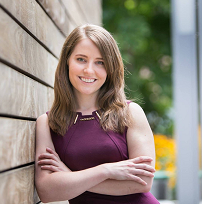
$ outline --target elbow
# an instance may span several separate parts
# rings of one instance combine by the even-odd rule
[[[40,197],[40,201],[43,203],[48,203],[55,202],[49,199],[46,198],[48,197]]]
[[[35,182],[35,185],[37,192],[39,198],[42,203],[46,203],[53,202],[53,200],[51,200],[50,192],[45,184],[44,179],[43,182],[39,181],[41,182],[37,181],[39,182]]]
[[[41,202],[43,203],[47,203],[54,202],[46,198],[40,197],[39,197]]]
[[[39,197],[41,202],[43,203],[47,203],[51,202],[51,201],[43,197]]]
[[[152,187],[153,181],[153,179],[152,179],[148,181],[147,180],[147,185],[144,187],[143,192],[144,193],[146,193],[150,191]]]
[[[65,196],[60,194],[56,193],[56,189],[51,187],[50,185],[48,186],[49,185],[44,185],[44,183],[39,183],[41,184],[36,185],[36,189],[40,200],[42,203],[48,203],[67,200],[74,198],[74,197],[70,196],[72,195],[65,194]]]
[[[151,189],[151,185],[147,184],[143,190],[143,193],[148,193]]]
[[[38,194],[39,198],[42,203],[48,203],[58,201],[56,200],[52,198],[54,197],[49,194],[51,193],[46,190],[37,189]]]
[[[46,203],[51,202],[51,201],[48,195],[48,192],[41,187],[40,187],[36,185],[36,187],[37,193],[39,198],[42,203]]]

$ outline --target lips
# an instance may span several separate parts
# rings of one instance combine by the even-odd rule
[[[83,77],[79,77],[82,81],[88,83],[92,83],[96,81],[96,79],[85,78]]]

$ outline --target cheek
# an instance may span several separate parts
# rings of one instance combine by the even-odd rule
[[[103,81],[106,81],[107,77],[107,73],[105,71],[105,76],[104,74],[105,80]]]
[[[69,78],[71,82],[72,75],[72,71],[69,67],[68,71],[69,73]]]
[[[69,73],[69,80],[71,84],[74,82],[75,74],[75,70],[71,67],[70,69],[70,66],[68,71]]]
[[[105,81],[107,77],[107,73],[105,69],[103,69],[100,73],[102,78],[103,78]]]
[[[77,65],[76,67],[74,64],[75,63],[71,63],[70,65],[69,63],[69,76],[73,77],[73,76],[77,75],[78,71]]]

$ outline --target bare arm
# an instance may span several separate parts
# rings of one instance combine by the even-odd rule
[[[129,108],[133,116],[134,120],[132,125],[129,129],[128,127],[127,136],[127,142],[128,146],[129,156],[130,159],[139,157],[140,156],[148,156],[153,158],[153,162],[146,162],[144,161],[145,164],[148,164],[154,167],[155,165],[155,153],[153,135],[151,129],[144,113],[141,107],[134,103],[129,104]],[[90,189],[88,190],[92,192],[105,194],[112,195],[125,195],[135,193],[141,193],[150,191],[152,185],[153,177],[139,175],[139,177],[143,179],[147,184],[146,186],[134,181],[123,181],[111,180],[107,180],[97,185]]]
[[[51,139],[50,132],[48,124],[47,116],[48,115],[44,114],[37,119],[36,128],[36,147],[35,170],[35,183],[37,190],[39,196],[42,202],[50,202],[64,200],[68,200],[82,193],[88,189],[107,179],[108,178],[105,169],[103,165],[97,166],[93,168],[82,171],[74,172],[56,172],[52,173],[52,171],[48,170],[41,169],[40,165],[38,165],[38,158],[40,154],[46,152],[46,147],[51,147],[54,151],[54,147]]]
[[[47,165],[45,164],[50,163],[49,159],[41,160],[43,168],[39,163],[39,159],[46,151],[46,147],[49,147],[54,150],[54,147],[51,139],[50,132],[48,124],[47,116],[48,115],[44,114],[37,119],[36,132],[36,143],[35,176],[35,182],[38,194],[40,198],[43,202],[50,202],[64,200],[68,200],[73,198],[79,195],[85,191],[99,184],[108,179],[121,180],[133,180],[142,183],[144,186],[144,181],[139,178],[137,174],[145,175],[152,174],[148,171],[144,170],[142,166],[141,168],[141,164],[136,164],[137,159],[105,164],[101,165],[81,171],[74,172],[68,171],[62,171],[58,172],[53,169],[54,165]],[[51,162],[55,162],[52,159]]]
[[[138,104],[134,103],[130,103],[129,107],[134,119],[133,121],[133,125],[128,129],[127,136],[127,141],[129,154],[129,158],[132,158],[140,156],[148,156],[154,159],[152,162],[145,162],[143,163],[148,164],[155,168],[155,150],[153,134],[144,112],[140,106]],[[153,178],[151,177],[140,176],[143,180],[147,182],[148,191],[150,190],[152,186]]]

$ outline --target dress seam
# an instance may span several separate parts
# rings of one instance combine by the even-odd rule
[[[122,160],[124,160],[124,156],[122,151],[120,147],[117,143],[111,136],[109,132],[105,131],[106,133],[115,145],[116,146],[118,150]],[[97,122],[100,124],[99,121],[100,120],[96,118],[98,117],[95,117]]]
[[[67,143],[64,151],[64,161],[66,161],[66,152],[69,144],[76,130],[76,128],[79,122],[77,123],[73,126],[70,126],[74,128],[71,135],[70,135]]]
[[[119,146],[116,142],[110,135],[108,132],[106,132],[107,134],[114,143],[116,146],[121,156],[122,160],[124,160],[124,157],[122,152]]]

